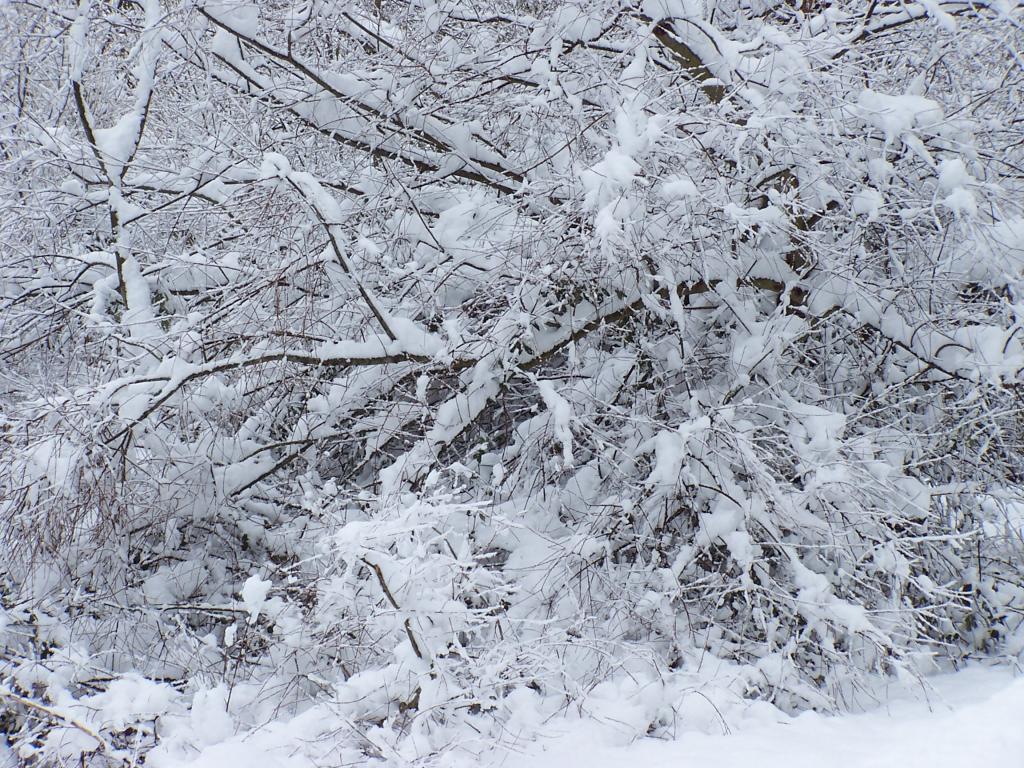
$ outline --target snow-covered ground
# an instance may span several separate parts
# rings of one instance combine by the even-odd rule
[[[885,693],[886,704],[866,713],[829,717],[810,712],[788,720],[758,723],[752,717],[743,722],[722,720],[724,733],[712,735],[688,731],[672,742],[645,738],[626,745],[617,740],[614,722],[562,721],[560,734],[542,726],[547,738],[525,743],[521,752],[494,752],[482,763],[467,762],[464,755],[455,761],[459,766],[477,764],[487,768],[623,768],[638,766],[646,768],[921,768],[1017,768],[1024,766],[1024,674],[1008,666],[988,667],[977,666],[932,678],[915,690],[900,688]],[[287,736],[279,733],[270,740],[275,748],[265,752],[260,738],[240,736],[220,744],[213,750],[180,765],[258,766],[252,760],[266,759],[266,765],[313,765],[297,756],[300,735],[289,745]],[[0,768],[16,768],[19,764],[13,753],[0,742]]]
[[[895,692],[886,705],[864,714],[828,717],[809,712],[786,722],[760,725],[714,736],[688,732],[675,741],[642,740],[626,746],[613,746],[592,728],[581,728],[507,759],[501,768],[625,768],[632,765],[647,768],[685,768],[689,766],[724,768],[1017,768],[1024,766],[1024,675],[1008,667],[976,667],[929,679],[927,689]]]

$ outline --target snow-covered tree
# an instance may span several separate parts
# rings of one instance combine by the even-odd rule
[[[530,736],[555,713],[614,721],[632,735],[671,735],[759,699],[786,710],[847,706],[864,676],[917,674],[976,653],[1017,655],[1024,649],[1024,59],[1024,8],[1015,0],[445,0],[441,2],[16,0],[0,5],[0,661],[1,732],[38,764],[176,763],[243,733],[254,750],[288,744],[314,761],[373,757],[398,763]]]

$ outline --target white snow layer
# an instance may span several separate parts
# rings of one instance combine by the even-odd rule
[[[682,768],[686,766],[713,766],[717,768],[951,768],[1016,768],[1024,763],[1024,674],[1010,666],[972,666],[955,673],[894,684],[890,690],[878,692],[879,705],[863,714],[827,716],[809,712],[790,718],[771,707],[752,705],[747,712],[728,707],[722,713],[695,688],[692,705],[678,711],[681,721],[701,714],[700,707],[709,709],[703,733],[680,721],[678,740],[634,739],[630,728],[631,696],[609,696],[595,702],[588,718],[557,716],[537,719],[527,713],[509,732],[519,731],[520,741],[496,746],[482,756],[456,748],[432,759],[411,760],[390,750],[383,760],[360,759],[356,744],[348,744],[351,726],[317,706],[289,720],[276,720],[254,730],[241,729],[226,711],[226,690],[223,686],[195,696],[191,720],[168,721],[163,743],[146,762],[160,768],[189,768],[250,765],[307,768],[322,764],[311,753],[345,754],[344,764],[389,768],[403,766],[510,768],[561,768],[584,765],[588,768]],[[16,755],[0,740],[0,768],[18,765]],[[117,700],[128,698],[138,710],[141,680],[130,691],[117,689]],[[167,708],[146,689],[146,706],[156,712]],[[184,723],[188,738],[177,731]],[[372,734],[363,734],[367,742],[373,743]],[[98,698],[111,698],[113,690]]]
[[[677,741],[640,740],[627,745],[613,745],[606,731],[582,721],[552,741],[542,742],[504,761],[501,768],[560,768],[584,765],[591,768],[714,766],[718,768],[864,768],[963,768],[969,766],[1008,768],[1024,765],[1024,677],[1005,667],[976,667],[930,679],[916,691],[903,689],[878,709],[862,714],[829,717],[810,712],[791,719],[718,734],[686,733]],[[723,730],[732,724],[722,722]]]

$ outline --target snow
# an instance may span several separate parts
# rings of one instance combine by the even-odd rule
[[[838,440],[844,432],[846,421],[845,415],[788,398],[788,404],[791,409],[790,435],[794,449],[806,460],[834,454],[839,448]]]
[[[738,225],[742,228],[752,228],[762,225],[768,225],[773,224],[780,225],[785,222],[785,213],[774,205],[768,205],[763,208],[749,207],[744,207],[733,202],[729,202],[723,208],[723,212]]]
[[[176,602],[186,600],[195,594],[210,575],[208,570],[201,562],[185,561],[162,566],[152,575],[146,578],[142,586],[143,592],[148,599],[155,604]]]
[[[712,766],[716,768],[865,768],[963,768],[969,766],[1008,768],[1019,766],[1024,752],[1024,679],[1006,667],[972,667],[956,673],[923,681],[918,689],[900,689],[889,703],[863,714],[830,717],[811,712],[778,722],[738,728],[726,717],[719,726],[730,733],[687,733],[675,741],[640,740],[625,746],[609,745],[607,734],[582,721],[550,741],[535,744],[504,761],[503,768],[558,768],[582,764],[590,768]]]
[[[556,10],[552,18],[551,23],[561,39],[568,42],[575,41],[587,41],[595,39],[600,35],[603,24],[603,18],[598,14],[570,3]]]
[[[812,571],[797,560],[796,555],[791,555],[791,568],[795,585],[799,588],[798,609],[812,627],[824,620],[828,620],[846,628],[850,633],[879,634],[871,624],[863,607],[839,599],[833,595],[831,585],[826,577]],[[826,634],[819,631],[820,636]]]
[[[85,187],[76,179],[72,177],[67,177],[60,185],[59,189],[66,194],[78,197],[84,197],[86,193]]]
[[[285,181],[293,171],[288,160],[281,153],[268,152],[264,154],[260,169],[260,179],[264,180],[279,178]]]
[[[106,690],[85,700],[86,705],[83,709],[101,713],[103,724],[121,730],[130,726],[141,714],[149,720],[170,710],[175,696],[175,690],[169,685],[152,681],[135,674],[129,674],[110,683]]]
[[[86,38],[88,33],[90,2],[84,2],[80,4],[78,13],[70,28],[68,42],[69,73],[70,79],[74,82],[80,82],[82,77],[87,58]]]
[[[1018,102],[1003,24],[966,12],[971,3],[888,1],[866,14],[833,2],[808,13],[766,12],[779,2],[683,0],[478,4],[425,0],[400,10],[325,0],[200,0],[164,17],[159,0],[141,0],[146,28],[83,0],[76,15],[24,4],[26,52],[57,50],[55,67],[22,69],[38,115],[62,116],[71,84],[81,83],[89,121],[15,119],[6,206],[16,212],[0,247],[0,346],[13,371],[0,379],[0,526],[1,530],[0,668],[37,711],[12,741],[53,764],[106,764],[128,740],[146,765],[724,765],[877,764],[881,758],[1002,765],[984,750],[1004,739],[1024,693],[1007,670],[975,670],[921,684],[915,676],[984,652],[1007,660],[1024,650],[1024,495],[1014,394],[1024,368],[1024,227]],[[882,669],[896,677],[882,711],[831,718],[794,713],[863,707]]]
[[[641,166],[620,147],[609,149],[601,161],[580,174],[580,179],[586,192],[585,208],[592,209],[606,205],[617,198],[620,193],[630,187],[641,170]]]
[[[105,161],[112,166],[111,171],[115,173],[119,173],[133,151],[138,138],[142,119],[141,111],[131,111],[122,116],[114,125],[109,128],[95,130],[95,135],[97,146]]]
[[[564,466],[569,467],[574,465],[573,452],[573,440],[571,428],[572,418],[572,408],[570,403],[556,391],[556,382],[549,380],[538,380],[537,385],[546,406],[552,415],[555,432],[562,445]]]
[[[1017,274],[1024,269],[1024,217],[1017,216],[1005,219],[990,226],[980,228],[975,241],[965,244],[959,265],[971,279],[1001,280],[1007,274]]]
[[[28,455],[26,468],[31,476],[39,478],[45,477],[53,489],[66,495],[73,493],[78,467],[84,457],[82,449],[74,444],[62,443],[53,437],[37,444]]]
[[[210,689],[199,690],[194,694],[190,711],[190,723],[193,737],[202,745],[215,744],[228,738],[235,733],[235,725],[227,707],[228,687],[222,684]]]
[[[925,8],[929,15],[936,20],[941,28],[948,33],[954,33],[957,28],[956,20],[951,14],[941,8],[940,3],[935,0],[917,0],[918,4]]]
[[[152,305],[150,287],[136,259],[130,255],[123,259],[122,268],[125,284],[127,309],[122,320],[123,324],[128,327],[134,339],[151,339],[159,335],[160,331],[159,323],[156,321]]]
[[[259,17],[259,4],[235,0],[223,0],[219,2],[209,2],[204,5],[204,9],[219,22],[229,27],[237,33],[251,38],[255,37],[258,31]]]
[[[1024,753],[1024,677],[1011,666],[974,666],[928,678],[911,678],[868,693],[875,703],[853,714],[829,716],[809,711],[791,718],[761,702],[723,703],[695,688],[670,712],[676,733],[675,739],[631,738],[636,722],[646,722],[642,710],[661,695],[656,686],[638,687],[624,679],[603,681],[590,691],[581,710],[548,711],[528,688],[509,696],[514,715],[507,725],[507,735],[520,734],[520,740],[498,745],[470,741],[447,745],[447,751],[433,758],[413,760],[375,741],[380,735],[370,730],[357,737],[350,721],[329,707],[315,707],[288,720],[277,720],[251,730],[239,729],[233,722],[224,685],[193,694],[191,715],[164,717],[164,742],[146,762],[164,768],[234,765],[277,765],[302,768],[336,762],[344,752],[344,764],[390,766],[545,768],[585,765],[591,768],[710,766],[717,768],[865,768],[962,768],[966,766],[1017,768]],[[167,713],[172,707],[169,687],[130,679],[116,697],[94,697],[95,719],[115,719],[127,712]],[[338,697],[367,705],[385,682],[376,675],[356,675],[338,688]],[[0,768],[18,764],[10,749],[0,743]],[[381,756],[373,762],[358,753],[362,745]]]
[[[704,415],[682,424],[674,431],[663,430],[654,437],[655,465],[648,478],[648,483],[664,486],[671,489],[679,482],[681,469],[686,456],[691,438],[699,437],[710,428],[710,418]]]
[[[868,222],[878,219],[880,210],[884,204],[884,199],[882,195],[878,190],[867,188],[856,193],[853,199],[852,206],[853,212],[858,215],[866,214]]]
[[[973,215],[977,212],[977,202],[972,192],[964,187],[957,187],[948,195],[942,201],[944,205],[955,213]]]
[[[977,203],[974,195],[966,186],[975,181],[967,171],[963,160],[959,158],[944,160],[938,167],[938,181],[940,190],[948,193],[941,202],[948,208],[958,214],[974,215],[977,211]]]
[[[265,603],[273,582],[269,580],[263,580],[257,575],[252,575],[244,583],[240,593],[244,607],[249,613],[249,622],[254,623],[258,617]]]
[[[667,180],[662,186],[662,193],[665,198],[670,200],[689,197],[693,197],[698,195],[698,190],[693,181],[687,178],[679,176],[675,176]]]
[[[942,108],[937,102],[920,96],[910,94],[892,95],[877,92],[866,88],[860,95],[858,102],[862,118],[867,122],[883,132],[888,143],[915,128],[919,128],[941,121],[943,117]]]
[[[941,189],[948,192],[965,185],[973,180],[968,173],[962,159],[958,158],[952,158],[941,163],[938,170],[938,180]]]

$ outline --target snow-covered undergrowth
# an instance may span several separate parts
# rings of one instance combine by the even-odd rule
[[[799,621],[780,644],[739,635],[741,621],[709,621],[700,602],[683,602],[669,569],[631,561],[591,563],[567,530],[540,532],[541,519],[486,505],[414,502],[391,515],[346,509],[330,496],[311,500],[299,528],[276,532],[293,556],[231,580],[226,562],[208,553],[153,570],[106,612],[89,593],[53,595],[60,576],[51,568],[38,566],[29,585],[40,595],[4,610],[6,701],[22,759],[72,765],[84,754],[156,766],[252,764],[289,766],[340,765],[375,758],[390,766],[437,760],[440,766],[486,759],[590,722],[603,743],[628,743],[640,737],[675,738],[690,731],[714,733],[777,720],[808,707],[828,712],[860,707],[866,699],[864,674],[890,676],[906,685],[958,655],[929,641],[901,642],[900,620],[912,627],[916,609],[873,608],[839,597],[809,570],[769,611],[777,627]],[[1022,650],[1019,623],[1002,621],[1015,632],[991,650],[1012,655]],[[225,585],[221,592],[202,591],[211,582]]]
[[[630,744],[616,743],[607,729],[595,728],[591,723],[563,724],[558,734],[527,749],[501,758],[503,768],[560,768],[567,765],[584,765],[599,768],[642,766],[649,768],[676,768],[681,765],[713,765],[719,768],[820,768],[827,765],[833,768],[961,768],[966,765],[984,765],[993,768],[1012,768],[1020,764],[1024,743],[1024,731],[1019,722],[1024,707],[1024,679],[1011,668],[968,668],[956,673],[939,676],[909,686],[897,684],[878,692],[880,703],[865,713],[833,717],[812,713],[765,722],[741,721],[729,733],[685,734],[671,740],[639,740]]]
[[[1024,650],[1024,120],[1020,2],[757,0],[500,0],[496,2],[97,1],[0,4],[0,701],[0,731],[25,763],[41,765],[324,764],[439,764],[522,748],[556,728],[596,728],[626,742],[856,707],[880,681],[910,681],[977,656],[1017,659]]]

